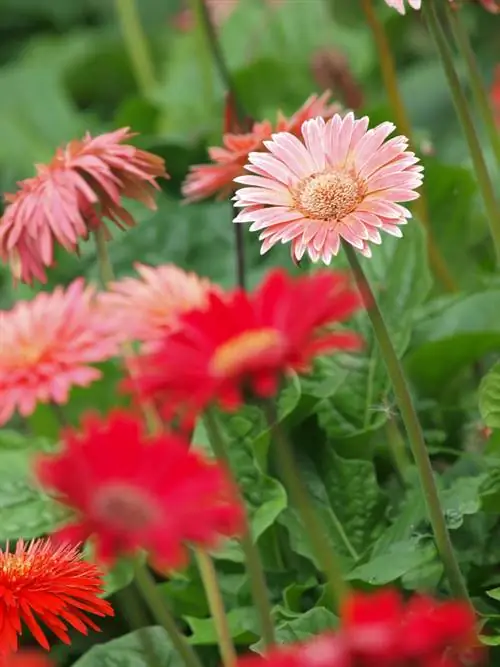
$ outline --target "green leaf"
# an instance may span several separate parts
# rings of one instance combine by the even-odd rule
[[[442,390],[459,371],[484,356],[488,352],[497,350],[500,344],[500,326],[498,316],[500,305],[500,290],[492,289],[473,294],[443,297],[427,305],[420,315],[413,333],[411,353],[406,357],[406,363],[412,377],[426,393],[436,393]]]
[[[382,426],[387,419],[387,411],[383,409],[391,389],[387,373],[366,314],[362,313],[353,322],[365,341],[364,349],[357,355],[337,354],[330,358],[323,360],[312,378],[303,380],[303,394],[322,397],[317,407],[319,422],[330,438],[335,440],[359,435]],[[414,311],[422,303],[430,288],[431,280],[428,268],[425,236],[420,226],[414,222],[409,223],[403,239],[385,238],[382,245],[373,249],[373,257],[368,260],[360,260],[369,279],[387,323],[398,356],[402,357],[409,345]],[[339,256],[338,261],[339,266],[346,266],[346,259]],[[330,385],[330,394],[325,396]]]
[[[500,362],[497,362],[482,380],[479,390],[479,409],[485,425],[491,428],[500,428]]]
[[[95,645],[74,663],[74,667],[93,667],[98,664],[107,667],[150,667],[150,661],[145,651],[138,631],[134,631],[111,641]],[[148,627],[146,630],[153,649],[158,667],[184,667],[184,662],[172,646],[171,642],[165,630],[160,627]]]
[[[258,637],[260,633],[259,628],[259,620],[258,615],[254,607],[241,607],[228,611],[226,615],[230,633],[233,640],[237,645],[247,645],[255,641]],[[184,619],[190,627],[193,634],[189,638],[190,643],[196,645],[216,645],[218,642],[217,633],[213,619],[209,618],[202,619],[194,617],[185,616]]]
[[[338,624],[338,618],[330,611],[323,607],[315,607],[296,618],[284,622],[278,625],[276,629],[276,640],[278,644],[287,644],[304,641],[325,631],[336,628]],[[264,649],[262,641],[260,641],[249,648],[258,653],[263,653]]]
[[[54,447],[50,442],[44,439],[25,436],[14,431],[0,430],[0,541],[19,538],[31,539],[49,533],[68,516],[68,512],[63,506],[56,503],[37,486],[31,472],[32,457],[39,453],[53,451]]]
[[[386,500],[378,485],[373,464],[369,461],[341,458],[332,447],[315,443],[314,450],[301,450],[297,447],[296,456],[298,465],[327,537],[333,548],[345,561],[346,566],[349,570],[371,546],[385,525],[384,515]],[[289,507],[279,520],[288,530],[291,545],[294,551],[307,558],[319,566],[303,528],[297,510]]]

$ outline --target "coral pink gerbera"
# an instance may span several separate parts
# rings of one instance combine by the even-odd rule
[[[108,285],[107,291],[100,294],[98,299],[103,315],[112,330],[124,341],[141,341],[149,349],[167,333],[177,329],[179,316],[188,310],[203,308],[208,302],[208,292],[217,290],[216,286],[206,279],[201,278],[195,274],[186,272],[172,264],[153,267],[136,263],[135,268],[140,277],[126,277]]]
[[[163,159],[124,142],[134,136],[126,127],[94,138],[88,134],[81,140],[71,141],[66,147],[58,149],[54,158],[48,165],[37,165],[37,175],[20,182],[17,193],[6,195],[7,207],[0,222],[0,258],[11,261],[15,278],[30,283],[35,278],[45,282],[45,267],[53,264],[54,244],[58,243],[69,251],[75,251],[80,240],[88,237],[89,231],[100,226],[106,217],[120,227],[134,225],[133,217],[123,208],[122,197],[132,198],[151,208],[155,207],[153,192],[159,187],[155,179],[167,176]]]
[[[238,289],[226,295],[211,294],[208,308],[202,311],[193,311],[181,316],[179,330],[165,337],[154,353],[136,359],[136,380],[139,390],[145,398],[152,399],[161,406],[164,415],[182,414],[188,422],[211,402],[218,402],[227,409],[233,409],[241,404],[243,391],[247,387],[259,396],[266,397],[276,393],[281,376],[289,370],[304,371],[316,355],[327,351],[357,349],[361,341],[353,332],[325,329],[338,324],[353,314],[360,305],[359,295],[344,274],[325,272],[294,278],[279,270],[274,270],[256,291],[250,294]]]
[[[83,279],[77,279],[66,289],[59,287],[52,293],[41,292],[31,301],[17,303],[11,311],[0,311],[0,424],[7,422],[16,410],[23,416],[28,416],[34,411],[38,402],[63,404],[67,401],[71,386],[87,386],[100,377],[102,373],[91,365],[108,359],[118,353],[117,339],[108,332],[95,306],[93,287],[85,286]]]
[[[244,168],[250,152],[262,150],[264,140],[271,138],[273,131],[287,131],[293,134],[299,132],[303,121],[316,116],[329,117],[339,110],[339,105],[327,103],[331,93],[326,92],[320,96],[311,95],[298,111],[289,118],[279,113],[275,129],[270,121],[255,123],[251,131],[243,134],[227,133],[223,135],[223,147],[211,147],[208,151],[212,164],[193,165],[182,187],[182,193],[188,202],[194,202],[215,195],[221,198],[227,197],[234,188],[234,179],[244,173]]]
[[[243,209],[234,219],[235,223],[252,222],[251,231],[260,230],[261,254],[278,244],[291,241],[292,258],[299,260],[307,253],[312,261],[328,264],[339,251],[343,239],[366,256],[371,257],[370,243],[381,244],[380,230],[401,238],[400,225],[405,224],[411,213],[398,202],[414,200],[419,196],[415,190],[422,182],[422,170],[414,153],[407,151],[408,141],[403,135],[385,141],[395,126],[388,121],[368,131],[368,117],[356,120],[351,112],[342,118],[337,114],[326,123],[321,117],[307,121],[302,126],[303,142],[290,133],[279,133],[264,143],[269,153],[250,153],[247,169],[254,174],[237,177],[235,181],[249,187],[240,188],[234,196],[235,206]]]
[[[237,492],[224,468],[216,462],[207,459],[186,441],[173,435],[147,436],[143,425],[139,420],[117,411],[104,420],[88,418],[81,433],[68,431],[63,434],[63,450],[55,456],[42,456],[37,463],[37,474],[43,484],[57,493],[59,500],[78,511],[74,523],[62,528],[58,535],[60,539],[75,541],[93,537],[96,542],[96,554],[99,559],[110,562],[121,555],[145,548],[162,568],[174,569],[185,563],[186,554],[185,543],[209,549],[216,547],[222,536],[236,536],[242,527],[243,511],[237,497]]]
[[[23,624],[28,628],[34,638],[44,649],[49,650],[49,643],[39,623],[43,623],[63,643],[70,644],[68,625],[86,635],[88,627],[100,631],[87,614],[92,614],[101,617],[114,615],[111,605],[100,597],[103,591],[102,575],[96,566],[83,560],[77,548],[66,544],[56,546],[49,540],[42,539],[26,544],[20,539],[14,551],[0,551],[0,617],[2,621],[0,627],[0,656],[8,667],[43,667],[41,658],[22,659],[22,653],[18,662],[8,659],[9,654],[16,651]]]

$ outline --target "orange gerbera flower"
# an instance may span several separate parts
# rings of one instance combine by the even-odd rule
[[[23,623],[27,626],[35,639],[44,649],[49,650],[49,643],[40,625],[41,622],[64,643],[69,644],[68,625],[85,634],[89,628],[100,630],[88,616],[89,613],[101,617],[114,615],[111,605],[100,597],[103,590],[101,573],[96,566],[82,560],[77,548],[68,545],[54,546],[50,540],[38,540],[27,544],[20,540],[13,551],[0,551],[0,654],[6,654],[17,649]]]

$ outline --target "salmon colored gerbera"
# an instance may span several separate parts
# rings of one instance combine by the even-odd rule
[[[292,257],[298,261],[307,253],[312,261],[328,264],[339,251],[342,240],[348,242],[366,256],[371,257],[370,243],[381,244],[380,230],[401,238],[400,225],[405,224],[411,213],[397,202],[414,200],[419,196],[415,190],[422,182],[422,167],[416,165],[418,158],[407,150],[408,140],[401,135],[386,141],[395,126],[388,121],[368,131],[368,117],[356,120],[350,112],[343,119],[337,114],[326,123],[321,117],[307,121],[302,126],[303,142],[289,133],[274,134],[271,141],[264,142],[269,153],[250,153],[247,169],[255,175],[240,176],[234,180],[247,186],[235,192],[235,206],[243,209],[234,219],[235,223],[252,222],[251,231],[260,231],[261,253],[265,253],[277,243],[291,242]]]
[[[118,353],[116,338],[108,332],[94,305],[94,289],[85,286],[83,279],[77,279],[66,289],[59,287],[52,293],[39,293],[31,302],[19,301],[11,311],[0,311],[0,424],[7,422],[16,410],[23,416],[28,416],[34,411],[38,402],[45,403],[52,402],[60,404],[67,403],[71,386],[87,386],[100,377],[102,373],[91,365],[108,359]]]
[[[255,123],[251,131],[243,134],[226,133],[223,137],[223,147],[211,147],[208,151],[213,164],[204,164],[192,166],[182,188],[182,192],[187,201],[191,202],[215,195],[221,198],[227,197],[234,188],[234,179],[243,173],[250,152],[262,150],[263,141],[271,138],[273,131],[287,131],[293,134],[300,132],[301,125],[306,119],[319,116],[328,118],[339,109],[339,105],[327,103],[331,93],[327,91],[320,96],[312,95],[292,117],[287,118],[279,112],[275,129],[270,121]]]
[[[87,614],[91,614],[101,617],[114,615],[111,605],[100,597],[103,591],[101,574],[95,565],[82,560],[77,548],[65,544],[56,547],[50,540],[39,540],[26,544],[20,539],[14,551],[0,551],[0,654],[7,654],[18,649],[18,637],[22,631],[22,624],[26,625],[37,642],[45,649],[49,650],[49,644],[40,624],[41,622],[64,643],[69,644],[68,625],[86,635],[88,627],[100,631]],[[25,665],[40,665],[41,661],[33,659]],[[20,667],[25,663],[20,659]]]
[[[105,420],[88,417],[80,434],[69,430],[63,434],[64,451],[54,456],[43,456],[38,460],[37,473],[42,483],[59,494],[59,499],[77,511],[76,522],[60,530],[59,539],[79,541],[95,537],[97,557],[105,561],[112,561],[119,556],[140,549],[146,549],[162,568],[175,569],[184,564],[186,556],[185,543],[194,544],[207,549],[216,547],[221,537],[237,535],[242,527],[243,511],[237,499],[237,493],[223,467],[189,446],[188,442],[176,436],[165,434],[149,437],[140,421],[118,410]]]
[[[88,238],[89,231],[103,224],[102,218],[107,218],[120,227],[134,225],[134,218],[123,208],[122,197],[136,199],[151,209],[155,207],[153,193],[158,187],[155,178],[166,177],[163,159],[124,142],[133,137],[128,127],[92,138],[88,133],[83,140],[74,140],[65,147],[58,149],[54,158],[48,165],[37,165],[37,175],[18,183],[20,189],[14,194],[6,195],[7,208],[0,222],[0,258],[10,261],[15,278],[30,283],[35,279],[46,282],[45,268],[53,264],[54,244],[58,243],[70,252],[76,250],[79,240]]]
[[[274,270],[254,293],[249,294],[239,289],[222,296],[211,294],[208,308],[202,311],[193,311],[181,316],[179,330],[165,337],[154,353],[137,359],[137,385],[144,396],[161,405],[165,418],[177,413],[183,414],[188,422],[211,402],[217,401],[229,410],[241,405],[244,388],[248,388],[264,398],[276,393],[280,377],[290,369],[304,372],[316,355],[326,351],[356,349],[361,345],[358,336],[350,331],[326,330],[326,326],[338,324],[353,314],[360,305],[359,295],[343,274],[325,272],[294,278],[279,270]]]
[[[108,285],[108,291],[99,295],[99,303],[105,320],[116,335],[125,341],[139,341],[146,344],[148,349],[167,333],[177,328],[179,315],[193,308],[202,308],[208,303],[207,293],[217,289],[215,285],[193,273],[188,273],[172,264],[153,267],[136,263],[135,268],[140,277],[127,277]]]

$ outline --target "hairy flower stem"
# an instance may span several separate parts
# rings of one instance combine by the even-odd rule
[[[464,25],[459,12],[454,10],[446,2],[446,10],[457,45],[466,62],[469,77],[469,81],[477,108],[480,114],[488,135],[488,139],[497,161],[498,166],[500,169],[500,133],[496,126],[488,95],[484,85],[478,63],[468,36],[467,31]]]
[[[204,667],[193,649],[180,632],[164,601],[163,597],[159,592],[154,580],[146,566],[140,563],[137,558],[134,562],[135,570],[135,582],[144,600],[157,622],[165,629],[169,636],[175,649],[176,649],[187,667]]]
[[[235,105],[236,113],[240,126],[244,127],[247,117],[245,109],[239,97],[235,88],[234,83],[215,29],[210,17],[208,9],[204,0],[191,0],[195,12],[200,25],[200,29],[204,30],[206,39],[212,58],[222,80],[230,99],[231,103]],[[236,277],[238,286],[245,290],[246,287],[246,264],[244,248],[244,230],[242,225],[238,224],[233,224],[234,232],[236,259]]]
[[[264,645],[268,647],[275,643],[275,635],[267,586],[262,561],[257,547],[253,541],[248,520],[246,520],[244,533],[241,539],[241,544],[249,577],[253,599],[260,616],[262,637]],[[226,449],[226,442],[215,415],[208,409],[204,415],[204,422],[212,449],[217,459],[226,465],[227,470],[231,470],[229,458]],[[240,501],[244,507],[243,497]]]
[[[115,6],[117,15],[120,22],[125,44],[132,66],[138,87],[142,95],[147,95],[155,85],[155,76],[153,62],[146,37],[141,24],[136,0],[115,0]]]
[[[231,634],[222,596],[218,582],[216,570],[212,560],[208,554],[201,550],[197,550],[196,556],[200,573],[203,583],[209,606],[210,612],[216,628],[222,660],[224,667],[235,667],[237,662],[237,656]]]
[[[275,446],[274,450],[279,469],[293,501],[300,515],[304,529],[309,539],[318,560],[327,578],[333,608],[337,609],[348,591],[348,585],[343,581],[342,570],[332,546],[326,538],[324,529],[311,503],[308,492],[303,483],[295,463],[293,452],[285,432],[279,422],[275,406],[271,403],[267,403],[264,408]]]
[[[500,208],[496,200],[495,193],[481,148],[480,142],[475,129],[467,98],[463,90],[453,62],[453,54],[449,45],[438,15],[435,4],[435,0],[428,0],[424,5],[424,10],[429,30],[434,40],[440,56],[458,116],[464,132],[480,190],[486,210],[492,238],[495,248],[497,262],[500,266]]]
[[[452,593],[458,598],[462,598],[470,602],[469,596],[455,555],[441,506],[430,460],[419,421],[402,367],[394,348],[385,323],[374,294],[359,262],[356,252],[350,244],[344,243],[344,248],[357,285],[363,299],[383,359],[389,375],[416,463],[438,551],[442,560]]]
[[[372,33],[378,53],[382,77],[387,96],[399,131],[408,138],[414,149],[416,148],[412,129],[399,87],[395,62],[385,30],[373,6],[373,0],[361,0],[362,7],[368,24]],[[457,292],[458,288],[445,260],[438,247],[431,228],[427,201],[424,188],[422,188],[420,197],[413,203],[418,219],[427,231],[427,246],[429,259],[433,272],[446,290],[450,292]]]

